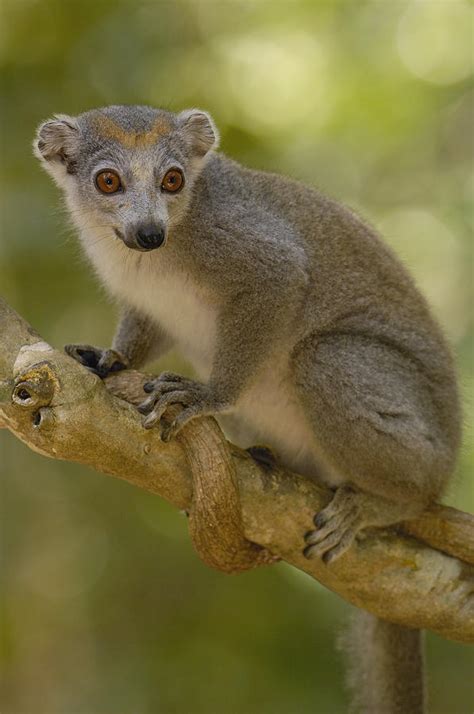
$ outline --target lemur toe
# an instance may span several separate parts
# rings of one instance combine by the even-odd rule
[[[305,541],[307,545],[303,552],[306,558],[314,558],[321,557],[327,564],[341,555],[350,547],[362,525],[354,491],[349,487],[343,486],[337,490],[331,502],[312,519],[317,529],[305,533]]]
[[[154,427],[157,423],[161,417],[157,416],[152,410],[146,417],[143,421],[143,427],[146,429],[150,429]]]
[[[306,542],[310,544],[303,551],[305,557],[309,559],[322,558],[325,563],[331,562],[344,553],[351,545],[355,539],[358,531],[358,527],[348,527],[341,526],[330,533],[319,531],[311,531],[306,537]],[[315,535],[319,536],[320,540],[316,540]]]
[[[332,548],[328,551],[326,551],[322,557],[324,562],[327,564],[337,559],[350,548],[354,541],[359,530],[355,529],[353,530],[348,530],[341,539],[337,545]]]

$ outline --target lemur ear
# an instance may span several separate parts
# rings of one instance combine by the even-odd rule
[[[79,136],[79,127],[76,119],[66,115],[56,115],[54,118],[45,122],[39,126],[37,132],[33,145],[35,154],[40,160],[50,165],[44,167],[52,170],[62,164],[66,169],[68,173],[74,173],[75,171]]]
[[[206,112],[196,109],[189,109],[181,112],[178,116],[179,125],[188,142],[198,156],[204,157],[210,150],[217,148],[219,143],[219,136],[218,131],[211,116]]]

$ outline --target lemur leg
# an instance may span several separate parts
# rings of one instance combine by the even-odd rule
[[[122,314],[116,332],[111,349],[104,349],[86,345],[65,345],[65,352],[102,378],[106,377],[109,373],[132,367],[139,368],[149,360],[158,357],[166,352],[171,346],[171,341],[165,334],[161,333],[158,325],[142,314],[131,308],[126,308]]]
[[[327,563],[348,549],[359,531],[365,527],[389,525],[414,516],[439,494],[448,468],[449,457],[434,412],[429,382],[420,375],[420,367],[400,352],[372,338],[351,334],[333,334],[320,337],[315,336],[299,345],[294,355],[293,364],[295,383],[320,446],[329,462],[344,479],[345,484],[336,490],[333,501],[313,519],[317,529],[307,533],[305,554],[308,558],[322,556]]]

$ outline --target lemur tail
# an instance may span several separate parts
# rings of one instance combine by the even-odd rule
[[[423,640],[421,631],[407,628],[381,620],[365,611],[359,610],[354,615],[350,628],[341,639],[341,647],[349,656],[349,665],[348,684],[353,696],[351,712],[359,714],[424,714],[425,692],[423,666]]]

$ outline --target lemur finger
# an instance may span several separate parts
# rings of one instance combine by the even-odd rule
[[[177,383],[181,384],[186,381],[191,381],[175,373],[169,372],[162,372],[159,376],[155,378],[150,380],[144,384],[143,388],[145,392],[149,393],[155,390],[164,384],[170,382]]]
[[[160,401],[164,395],[174,393],[184,393],[183,385],[179,383],[164,383],[158,388],[154,389],[153,393],[140,404],[137,408],[142,414],[147,414],[152,410],[159,405]]]
[[[173,382],[188,382],[192,380],[176,373],[169,371],[163,371],[155,381],[162,382],[170,381]]]
[[[141,413],[144,414],[148,414],[153,408],[155,404],[156,400],[156,398],[154,394],[153,395],[149,397],[142,402],[137,406],[137,410]]]
[[[151,428],[160,420],[167,407],[174,403],[183,404],[185,407],[189,402],[189,393],[185,391],[174,391],[162,395],[153,409],[144,420],[143,425],[146,428]],[[139,406],[139,410],[142,411],[142,410]]]
[[[70,356],[81,364],[93,370],[95,370],[103,353],[102,349],[94,347],[90,345],[74,344],[69,344],[64,346],[64,351]]]
[[[152,393],[157,400],[161,394],[171,391],[176,390],[181,390],[183,386],[182,382],[174,381],[176,382],[160,382],[157,380],[153,380],[155,381],[145,383],[143,388],[146,393]]]
[[[104,377],[111,373],[127,369],[127,365],[121,355],[114,350],[110,349],[102,352],[102,355],[99,360],[96,368],[98,375]]]

